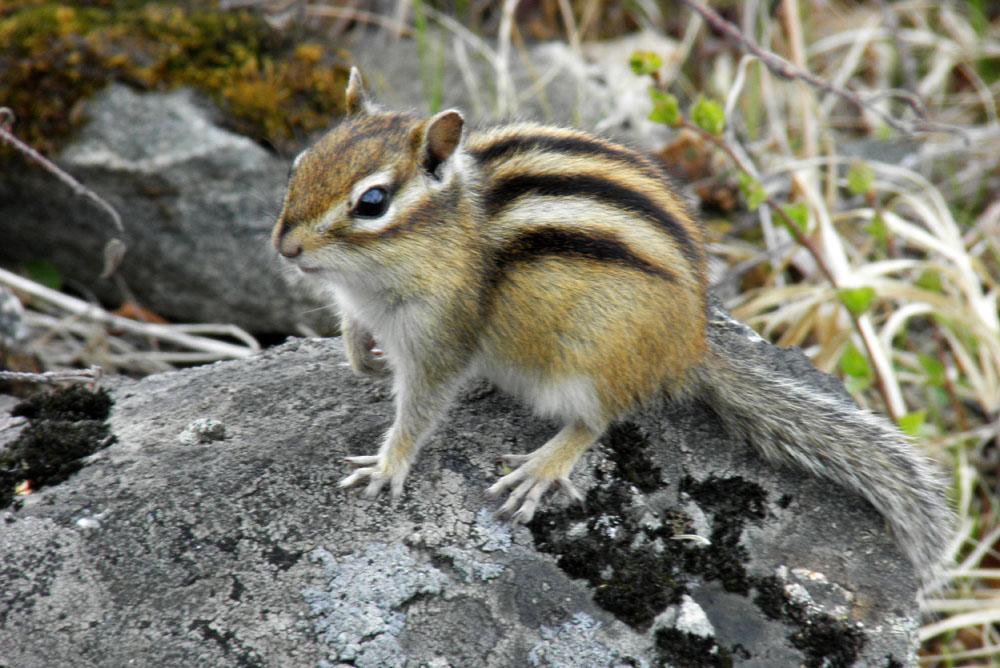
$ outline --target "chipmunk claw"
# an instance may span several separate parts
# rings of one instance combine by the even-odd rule
[[[507,454],[499,456],[496,460],[511,469],[516,469],[530,459],[530,454]]]
[[[526,524],[532,520],[544,494],[554,486],[572,501],[582,505],[584,501],[583,495],[566,476],[553,479],[541,475],[525,464],[531,460],[531,455],[521,455],[507,454],[497,459],[506,465],[515,467],[513,471],[505,475],[485,491],[484,496],[489,499],[495,499],[509,490],[509,497],[494,514],[495,517],[507,519],[512,524]]]
[[[394,501],[401,496],[404,481],[407,473],[406,468],[391,474],[385,470],[384,459],[378,455],[367,455],[343,457],[342,461],[352,467],[358,467],[349,475],[338,482],[338,487],[342,489],[353,487],[362,482],[368,480],[368,485],[362,493],[363,498],[376,498],[388,482],[390,487],[390,496]]]
[[[584,496],[579,490],[569,479],[564,477],[554,481],[560,492],[581,507],[585,506],[585,500]]]
[[[369,455],[367,456],[350,456],[344,457],[341,461],[355,467],[358,466],[369,466],[378,464],[379,460],[379,455]]]

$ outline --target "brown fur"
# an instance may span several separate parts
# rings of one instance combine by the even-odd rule
[[[348,360],[358,373],[393,372],[397,417],[377,454],[348,458],[358,468],[340,484],[366,483],[371,496],[388,484],[397,496],[412,462],[465,376],[481,373],[543,414],[562,420],[564,429],[532,454],[507,456],[518,467],[490,488],[491,495],[510,494],[501,510],[528,522],[544,492],[555,482],[571,496],[580,497],[568,478],[575,463],[613,421],[663,393],[676,398],[694,394],[710,402],[733,434],[748,437],[769,460],[804,467],[856,490],[883,511],[910,557],[922,568],[933,560],[919,555],[940,550],[946,531],[922,526],[921,519],[945,523],[948,513],[932,471],[892,427],[795,382],[772,379],[769,371],[724,358],[706,339],[706,272],[702,230],[670,182],[652,162],[623,146],[574,130],[530,124],[511,124],[465,133],[460,113],[446,110],[428,119],[376,109],[367,100],[356,70],[347,90],[348,118],[297,159],[273,240],[279,252],[332,290],[341,309]],[[814,404],[835,417],[808,421]],[[383,358],[369,350],[373,338],[386,351]],[[879,470],[866,470],[868,460],[881,463]]]

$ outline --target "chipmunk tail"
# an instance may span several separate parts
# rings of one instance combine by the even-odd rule
[[[848,488],[867,500],[883,515],[900,548],[926,586],[938,580],[944,555],[955,519],[947,499],[945,478],[932,461],[919,452],[913,443],[888,420],[853,404],[848,398],[831,395],[797,378],[784,376],[752,356],[726,355],[719,347],[711,347],[705,362],[695,371],[697,392],[717,413],[730,434],[748,440],[769,462],[804,470]]]

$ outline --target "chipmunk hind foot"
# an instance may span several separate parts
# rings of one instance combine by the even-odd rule
[[[577,421],[566,426],[543,446],[531,453],[522,455],[512,454],[505,455],[500,459],[517,467],[513,471],[502,477],[485,492],[488,498],[497,498],[509,492],[508,498],[498,511],[498,515],[509,517],[512,523],[526,523],[531,521],[543,495],[554,485],[571,499],[579,503],[583,503],[583,496],[570,480],[569,476],[578,460],[600,437],[602,433]]]

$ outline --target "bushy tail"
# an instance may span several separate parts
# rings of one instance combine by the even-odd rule
[[[696,371],[698,393],[717,413],[731,435],[747,439],[771,462],[806,470],[856,492],[869,501],[884,517],[901,549],[926,583],[937,574],[954,518],[946,499],[946,486],[940,472],[886,419],[861,409],[846,398],[838,398],[767,367],[757,356],[743,357],[712,349],[705,364]]]

